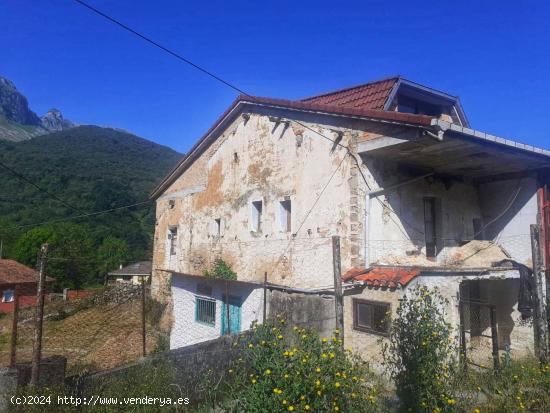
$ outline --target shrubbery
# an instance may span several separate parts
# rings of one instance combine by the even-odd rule
[[[253,327],[253,332],[250,338],[245,344],[242,357],[229,369],[224,391],[230,404],[229,410],[243,412],[338,412],[379,412],[379,392],[376,386],[365,381],[365,377],[371,377],[364,363],[350,353],[344,350],[341,344],[340,332],[336,330],[331,338],[321,338],[313,331],[296,327],[286,328],[284,319],[279,318],[275,321]]]
[[[454,358],[456,354],[455,341],[452,337],[452,328],[445,320],[445,310],[447,302],[436,289],[430,290],[425,287],[418,287],[410,290],[400,303],[396,316],[391,322],[389,342],[384,344],[383,349],[385,364],[396,386],[396,391],[401,403],[401,411],[431,412],[455,411],[457,400],[453,393],[451,380],[455,366]]]

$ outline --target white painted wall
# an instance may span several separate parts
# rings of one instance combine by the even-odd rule
[[[173,323],[170,338],[170,348],[173,349],[220,337],[221,333],[222,296],[225,292],[225,283],[214,280],[203,279],[175,275],[172,277]],[[238,296],[242,298],[241,315],[241,330],[244,331],[249,329],[253,321],[261,321],[263,312],[263,288],[242,284],[230,284],[229,296]],[[212,285],[212,298],[216,300],[216,321],[214,327],[195,322],[195,299],[197,295],[197,283]]]

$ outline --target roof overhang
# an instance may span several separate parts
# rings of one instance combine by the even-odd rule
[[[532,173],[550,168],[550,151],[530,145],[528,145],[436,119],[432,119],[431,125],[437,133],[429,133],[428,128],[425,133],[396,138],[392,137],[380,137],[358,143],[358,152],[362,155],[386,160],[402,164],[438,174],[466,177],[477,179],[484,179],[497,176],[509,176]]]

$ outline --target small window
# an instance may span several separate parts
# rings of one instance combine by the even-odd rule
[[[205,324],[211,326],[215,326],[216,306],[216,301],[212,299],[205,298],[196,296],[195,321],[199,323]]]
[[[382,335],[389,335],[389,324],[387,316],[390,310],[390,304],[388,303],[364,300],[360,299],[353,299],[353,313],[354,329],[360,331]]]
[[[168,238],[170,243],[170,255],[176,255],[177,235],[177,227],[170,227],[169,230],[168,234]]]
[[[252,231],[256,232],[260,232],[261,230],[262,217],[263,203],[262,201],[253,201],[251,204],[251,227]]]
[[[291,201],[288,199],[283,200],[285,201],[280,201],[280,224],[281,230],[285,231],[286,232],[291,232]]]
[[[5,290],[4,292],[3,290],[2,302],[8,303],[14,301],[14,290]]]

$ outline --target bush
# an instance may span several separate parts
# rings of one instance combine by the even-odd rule
[[[204,277],[211,277],[224,279],[231,280],[237,280],[237,275],[232,269],[230,265],[220,258],[215,260],[213,267],[209,271],[207,268],[204,272]]]
[[[369,373],[364,363],[342,348],[339,331],[335,331],[333,337],[320,339],[318,335],[313,331],[296,327],[285,330],[285,320],[279,317],[278,320],[254,327],[250,338],[246,340],[242,358],[232,364],[228,371],[225,391],[226,399],[230,405],[225,407],[232,411],[247,412],[305,412],[373,412],[379,410],[378,391],[376,387],[368,384],[365,380]]]
[[[402,300],[397,310],[397,315],[391,323],[389,342],[383,345],[384,362],[396,386],[396,391],[401,403],[401,411],[430,412],[456,411],[456,397],[454,397],[450,381],[455,367],[454,358],[456,350],[452,336],[452,328],[445,320],[445,309],[449,303],[439,293],[437,289],[431,290],[425,287],[418,287],[411,290]]]

